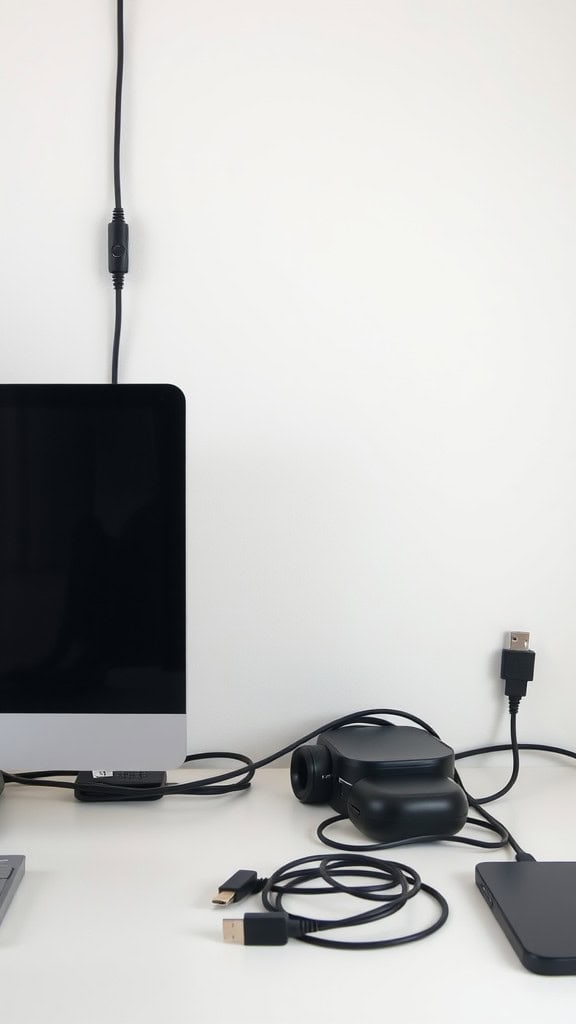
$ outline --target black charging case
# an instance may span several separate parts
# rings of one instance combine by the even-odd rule
[[[347,809],[350,820],[367,836],[379,842],[388,842],[421,836],[429,839],[434,836],[456,834],[465,824],[468,811],[468,802],[463,789],[451,779],[419,776],[410,778],[392,778],[385,781],[362,779],[352,786],[348,795]]]

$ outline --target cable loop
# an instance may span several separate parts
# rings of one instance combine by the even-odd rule
[[[382,860],[356,853],[324,856],[313,855],[289,862],[273,873],[262,888],[261,898],[266,911],[287,913],[291,935],[301,941],[333,948],[357,949],[382,948],[420,940],[441,928],[448,918],[448,904],[440,892],[423,883],[415,869],[397,862]],[[373,923],[400,912],[410,900],[423,893],[432,898],[439,908],[437,916],[430,926],[403,935],[367,941],[350,941],[325,938],[315,933]],[[374,903],[369,909],[338,919],[314,919],[286,912],[283,903],[284,896],[305,895],[333,895],[339,893]],[[350,878],[372,878],[372,884],[350,882]],[[323,886],[309,884],[321,881]]]

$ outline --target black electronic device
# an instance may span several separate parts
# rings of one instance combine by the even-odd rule
[[[576,862],[540,862],[527,860],[518,862],[481,863],[476,866],[476,884],[495,917],[524,966],[533,973],[549,975],[576,975]]]
[[[392,842],[408,838],[456,834],[463,826],[467,818],[468,804],[464,791],[454,780],[454,751],[436,737],[422,729],[406,726],[353,725],[320,733],[316,744],[301,746],[294,751],[291,762],[291,780],[293,792],[304,803],[330,803],[337,812],[349,818],[364,834],[380,842]]]
[[[167,774],[163,771],[84,771],[79,772],[75,782],[74,793],[76,799],[86,802],[99,802],[141,800],[157,800],[163,796],[163,790],[167,780]]]

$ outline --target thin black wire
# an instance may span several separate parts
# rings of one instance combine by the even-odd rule
[[[520,743],[516,745],[518,750],[529,750],[543,752],[548,752],[576,759],[576,751],[547,744]],[[498,744],[466,750],[455,754],[455,759],[459,760],[464,758],[496,752],[514,750],[513,742],[509,744]],[[509,833],[510,844],[517,854],[517,859],[534,859],[519,846],[513,836]],[[466,793],[470,805],[475,807],[487,820],[491,819],[495,821],[480,803],[468,793]],[[454,779],[462,785],[457,772]]]
[[[14,774],[14,777],[29,779],[35,779],[48,778],[56,776],[77,776],[78,772],[75,770],[52,770],[50,771],[27,772]],[[3,772],[4,775],[11,774]]]
[[[245,772],[245,776],[239,781],[228,786],[220,784],[208,785],[203,785],[198,791],[190,795],[218,795],[228,793],[238,792],[250,788],[251,782],[254,776],[256,767],[254,763],[250,757],[240,753],[215,751],[189,755],[185,759],[186,763],[200,760],[215,759],[221,759],[236,760],[244,763],[248,768],[239,770]]]
[[[74,789],[76,784],[56,780],[48,781],[39,777],[42,774],[46,776],[53,775],[76,775],[76,772],[24,773],[15,774],[3,771],[1,773],[5,783],[16,783],[30,786]]]
[[[210,753],[199,753],[187,756],[186,761],[209,759],[216,756],[240,760],[244,762],[245,767],[214,775],[188,783],[172,784],[168,783],[163,787],[149,787],[150,793],[156,795],[207,795],[211,793],[234,792],[248,788],[256,770],[274,762],[323,732],[353,724],[377,723],[383,727],[390,727],[391,723],[370,716],[385,715],[407,719],[439,739],[438,733],[429,725],[421,719],[409,713],[393,709],[380,709],[376,708],[352,713],[335,719],[316,728],[305,735],[267,756],[254,762],[248,756],[227,752],[218,754]],[[4,772],[6,781],[20,782],[24,784],[39,784],[34,781],[37,773],[24,773],[7,778]],[[102,787],[109,785],[110,790],[117,794],[133,795],[135,787],[111,785],[100,779],[98,785]],[[138,786],[137,791],[139,795],[145,794],[148,787]],[[221,783],[226,783],[231,780],[238,780],[233,786],[221,787]]]
[[[406,712],[390,709],[370,709],[341,717],[323,725],[277,751],[257,761],[253,761],[245,755],[228,752],[213,752],[188,755],[186,762],[218,757],[243,761],[245,767],[183,784],[167,784],[160,791],[164,795],[212,795],[235,792],[248,789],[256,771],[289,753],[297,747],[316,737],[319,733],[347,725],[363,723],[391,727],[391,723],[371,716],[382,715],[404,718],[415,723],[437,738],[439,734],[423,720]],[[485,848],[501,848],[509,843],[519,859],[530,859],[531,855],[526,853],[505,826],[486,810],[478,800],[468,793],[459,775],[456,771],[453,779],[464,789],[470,806],[480,814],[484,821],[472,818],[466,820],[474,826],[492,829],[500,837],[500,841],[494,844],[458,836],[437,836],[436,841],[460,842]],[[64,788],[74,788],[74,783],[43,781],[53,775],[76,775],[76,772],[53,772],[11,774],[2,772],[5,781],[29,785],[57,786]],[[346,846],[329,841],[320,836],[323,842],[337,849],[350,849],[358,851],[414,844],[419,842],[430,841],[430,837],[417,838],[379,846]],[[517,749],[548,752],[576,759],[576,751],[545,744],[519,743]],[[496,752],[512,750],[514,746],[510,743],[469,749],[455,754],[455,760]],[[133,787],[109,786],[114,792],[132,795]],[[342,817],[336,816],[323,822],[319,828],[326,828]],[[240,780],[229,786],[220,784],[234,779]],[[151,793],[158,794],[159,788],[150,788]],[[145,787],[138,787],[138,793],[145,792]]]
[[[485,809],[472,795],[468,793],[459,774],[455,771],[454,780],[463,790],[468,800],[469,806],[478,812],[484,820],[468,817],[466,820],[468,824],[490,830],[500,837],[496,843],[465,836],[441,834],[398,840],[388,843],[366,844],[347,844],[326,838],[325,830],[331,826],[347,819],[345,815],[336,815],[324,820],[318,827],[317,836],[324,844],[338,850],[353,851],[375,851],[396,848],[401,846],[435,842],[448,842],[488,849],[500,849],[510,845],[514,851],[518,860],[534,860],[533,856],[523,849],[506,826]]]
[[[122,95],[124,62],[124,11],[123,0],[117,0],[117,60],[114,123],[113,156],[113,166],[115,205],[114,218],[118,215],[124,221],[124,214],[122,208],[120,162]],[[117,384],[122,317],[122,300],[123,274],[114,274],[115,302],[115,316],[112,361],[111,384]]]
[[[243,762],[248,768],[240,770],[246,772],[246,778],[240,782],[230,786],[205,786],[196,795],[213,795],[239,791],[249,788],[254,772],[252,766],[253,762],[248,756],[240,753],[216,751],[190,755],[186,758],[186,762],[207,759],[229,759]],[[50,786],[60,788],[75,789],[75,783],[70,783],[58,781],[44,781],[55,776],[78,776],[78,771],[54,771],[11,773],[4,771],[0,772],[5,782],[9,782],[32,786]],[[148,787],[124,787],[108,785],[109,789],[115,792],[129,793],[145,792]],[[156,794],[166,792],[160,787],[155,787]],[[98,786],[105,785],[99,781]]]
[[[293,751],[297,747],[307,742],[323,732],[353,724],[361,724],[369,721],[369,716],[386,715],[403,718],[413,722],[439,739],[435,730],[421,719],[409,713],[393,709],[380,709],[376,708],[354,713],[335,719],[316,728],[305,735],[269,755],[256,761],[251,761],[246,767],[188,783],[167,785],[161,790],[164,795],[177,794],[199,795],[201,790],[232,779],[242,780],[234,787],[226,790],[228,792],[246,788],[246,781],[252,779],[255,771],[270,764]],[[187,760],[204,758],[211,755],[198,754],[190,756]],[[121,793],[124,787],[113,786],[114,792]],[[137,787],[140,793],[145,792],[145,787]],[[381,726],[390,726],[388,722],[381,722]],[[159,793],[157,788],[152,788],[151,792]],[[129,787],[126,792],[132,792]]]
[[[468,800],[469,806],[473,808],[490,824],[494,827],[495,831],[502,829],[507,833],[508,838],[508,842],[516,854],[516,860],[534,860],[535,858],[524,850],[506,827],[488,811],[469,793],[464,785],[459,773],[455,770],[454,779],[463,790]]]
[[[118,384],[118,370],[120,342],[122,319],[122,292],[120,288],[115,289],[115,319],[113,344],[112,363],[111,384]]]
[[[510,719],[511,748],[513,756],[513,765],[510,777],[506,784],[497,792],[485,797],[476,797],[475,802],[482,805],[498,800],[510,791],[518,779],[520,763],[517,735],[517,710],[511,712]]]
[[[391,709],[369,709],[340,717],[317,728],[275,752],[257,761],[253,761],[245,755],[226,752],[213,752],[190,755],[186,758],[187,762],[218,757],[241,760],[246,767],[182,784],[167,784],[161,788],[151,788],[150,792],[156,795],[160,792],[164,795],[214,795],[236,792],[248,789],[256,771],[289,753],[297,747],[316,737],[320,733],[353,724],[368,723],[391,728],[391,723],[372,716],[385,715],[406,719],[413,722],[435,737],[439,736],[428,723],[409,713]],[[318,833],[322,842],[334,848],[357,851],[392,848],[396,846],[433,841],[448,841],[486,848],[503,848],[509,843],[521,859],[531,857],[520,846],[506,827],[481,806],[466,790],[459,775],[455,772],[455,780],[463,789],[471,806],[479,813],[487,824],[475,819],[468,819],[470,824],[490,829],[500,836],[500,841],[493,843],[464,837],[440,835],[377,845],[344,845],[325,838],[320,833],[320,829],[342,819],[339,815],[322,823]],[[38,773],[28,773],[18,776],[9,776],[5,773],[5,781],[34,785],[52,785],[50,782],[38,781]],[[108,786],[116,794],[133,795],[133,787]],[[61,788],[74,788],[74,784],[58,783]],[[138,794],[145,793],[147,787],[138,787]],[[230,785],[221,785],[235,779],[239,780]],[[107,783],[100,781],[99,786],[106,787]]]
[[[508,830],[499,822],[467,817],[465,823],[489,830],[501,837],[497,842],[491,842],[461,835],[441,834],[436,834],[409,838],[387,842],[360,844],[346,843],[328,838],[325,833],[327,829],[339,823],[351,820],[345,815],[339,814],[330,817],[321,822],[317,829],[316,834],[322,843],[336,850],[353,851],[377,851],[391,849],[411,845],[438,842],[453,842],[488,849],[498,849],[505,848],[509,843],[510,839]]]
[[[121,116],[124,54],[123,0],[117,0],[117,66],[115,100],[114,141],[114,181],[115,203],[116,208],[122,208],[121,194],[120,161]]]
[[[518,750],[525,750],[543,752],[548,752],[576,759],[576,751],[565,748],[544,744],[525,743],[518,743]],[[455,753],[455,759],[457,760],[475,756],[504,751],[508,751],[512,750],[512,744],[496,744],[483,747],[475,748]]]
[[[330,948],[353,949],[381,948],[409,943],[422,939],[441,928],[448,918],[448,905],[441,893],[424,883],[414,868],[391,861],[385,861],[360,854],[341,854],[324,856],[307,856],[285,864],[267,879],[261,893],[263,905],[268,912],[285,912],[289,922],[289,934],[301,941]],[[429,926],[416,932],[391,938],[359,942],[330,939],[312,933],[367,924],[389,917],[402,910],[410,900],[421,893],[427,893],[440,907],[436,920]],[[288,913],[284,910],[283,899],[285,895],[333,895],[341,893],[377,904],[364,912],[337,919],[312,919]],[[376,879],[376,884],[344,884],[342,877],[358,877]],[[323,882],[323,886],[309,886],[315,879]]]

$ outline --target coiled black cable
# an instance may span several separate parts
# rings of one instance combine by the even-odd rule
[[[386,861],[360,854],[341,854],[337,855],[303,857],[285,864],[269,877],[262,888],[261,897],[265,909],[272,912],[283,912],[288,917],[288,935],[308,943],[332,948],[349,949],[374,949],[410,943],[422,939],[440,929],[448,918],[448,904],[440,892],[424,883],[414,868],[392,861]],[[414,932],[388,938],[353,942],[326,938],[317,933],[372,923],[390,917],[403,909],[409,901],[422,893],[427,894],[439,907],[438,915],[431,925]],[[313,919],[286,912],[283,902],[285,896],[324,896],[336,893],[345,894],[374,904],[368,910],[338,919]],[[351,883],[351,878],[362,878],[362,883]],[[314,885],[317,880],[323,884]]]

